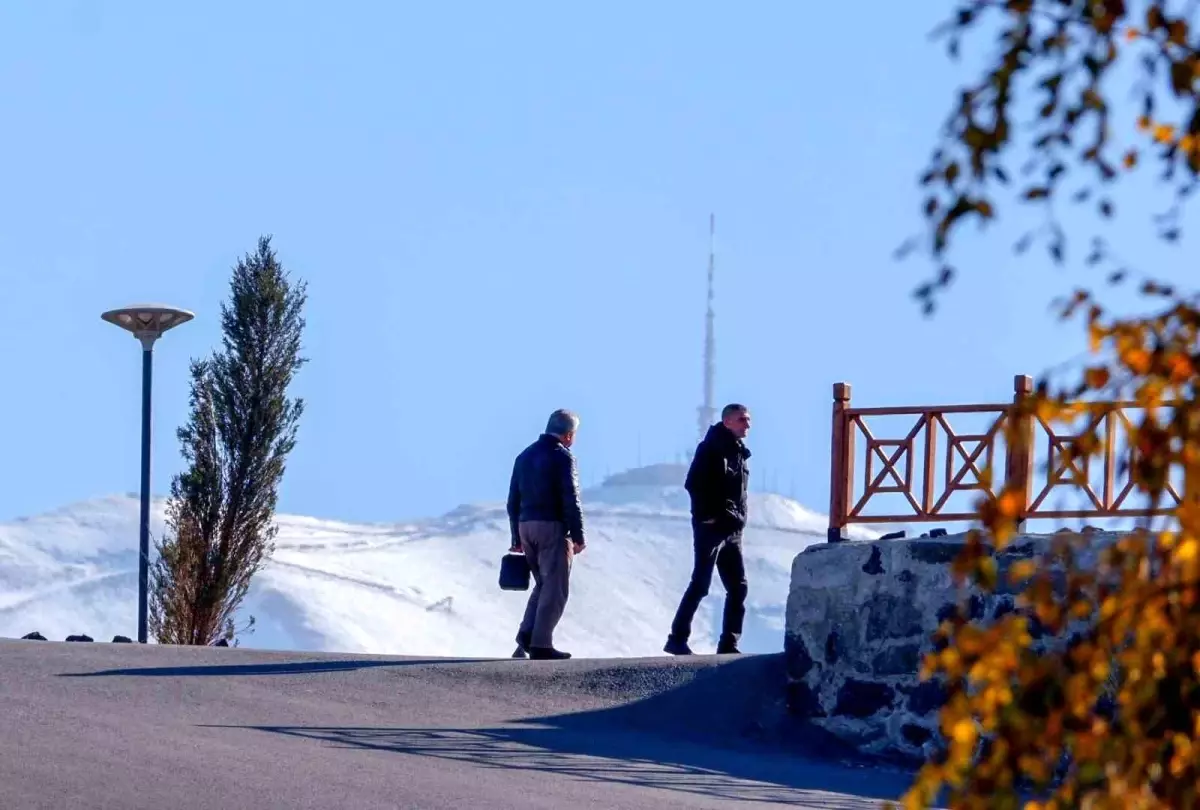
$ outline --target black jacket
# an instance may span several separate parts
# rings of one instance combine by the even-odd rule
[[[553,436],[544,434],[517,456],[511,478],[507,506],[513,548],[519,545],[518,523],[525,521],[559,521],[565,524],[570,537],[577,543],[584,543],[584,533],[575,460],[569,449]]]
[[[691,498],[691,512],[695,524],[715,520],[714,528],[722,533],[733,534],[741,532],[747,521],[747,498],[749,470],[747,460],[752,455],[743,442],[720,422],[710,427],[705,437],[698,445],[685,480],[685,487]]]

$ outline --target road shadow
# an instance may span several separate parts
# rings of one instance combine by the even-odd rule
[[[60,673],[58,677],[80,678],[126,676],[178,677],[182,676],[197,677],[307,674],[350,671],[369,668],[474,663],[483,659],[415,659],[389,660],[365,659],[359,660],[347,659],[319,661],[218,665],[175,666],[113,669],[80,673]]]
[[[366,750],[455,761],[479,767],[544,773],[607,784],[620,784],[689,794],[732,802],[755,802],[828,810],[862,810],[879,807],[881,799],[898,799],[908,783],[891,774],[864,769],[857,770],[785,756],[777,752],[723,749],[635,732],[609,731],[585,733],[552,728],[426,729],[413,728],[311,727],[253,726],[254,730],[322,743],[337,748]]]
[[[606,783],[638,785],[737,802],[763,802],[828,810],[855,810],[878,807],[881,799],[897,800],[912,783],[911,771],[866,760],[825,732],[790,718],[784,703],[785,663],[782,655],[745,656],[701,668],[663,662],[655,666],[617,662],[583,672],[544,666],[529,670],[530,692],[541,691],[552,680],[569,691],[618,700],[607,708],[517,719],[490,728],[236,726],[346,748],[452,760],[489,768],[522,769]]]

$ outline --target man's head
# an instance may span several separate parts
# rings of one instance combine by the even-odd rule
[[[550,415],[545,432],[550,435],[557,437],[565,447],[571,447],[580,421],[577,415],[567,409],[560,409],[555,411]]]
[[[748,434],[751,423],[750,413],[746,406],[736,403],[731,403],[723,408],[721,415],[723,425],[733,433],[736,438],[743,439]]]

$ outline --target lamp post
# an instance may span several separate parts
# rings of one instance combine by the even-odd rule
[[[195,315],[188,311],[162,305],[137,305],[103,312],[102,319],[131,333],[141,342],[143,352],[142,395],[141,486],[139,541],[140,556],[139,566],[138,642],[144,644],[148,642],[147,623],[149,539],[151,415],[151,401],[153,350],[154,343],[167,331],[193,319]]]

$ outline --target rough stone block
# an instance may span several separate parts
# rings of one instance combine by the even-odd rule
[[[812,545],[793,560],[791,588],[787,602],[785,648],[788,661],[789,709],[813,720],[811,724],[864,751],[911,756],[938,744],[934,715],[947,699],[943,685],[937,681],[919,682],[918,673],[923,650],[945,645],[931,636],[944,619],[962,613],[962,618],[986,623],[1018,610],[1014,595],[1025,586],[1010,586],[1006,574],[1018,560],[1035,559],[1048,550],[1054,538],[1048,535],[1021,535],[1000,552],[985,545],[984,551],[995,556],[1001,579],[995,594],[985,595],[969,585],[965,590],[952,574],[951,565],[963,549],[965,534],[938,536]],[[1080,565],[1089,564],[1089,555],[1122,536],[1117,533],[1090,534],[1078,557]],[[1031,619],[1030,630],[1037,640],[1045,636],[1045,628]],[[1067,643],[1066,632],[1062,638],[1039,640],[1039,645]],[[1062,572],[1054,571],[1056,588],[1063,582]]]

